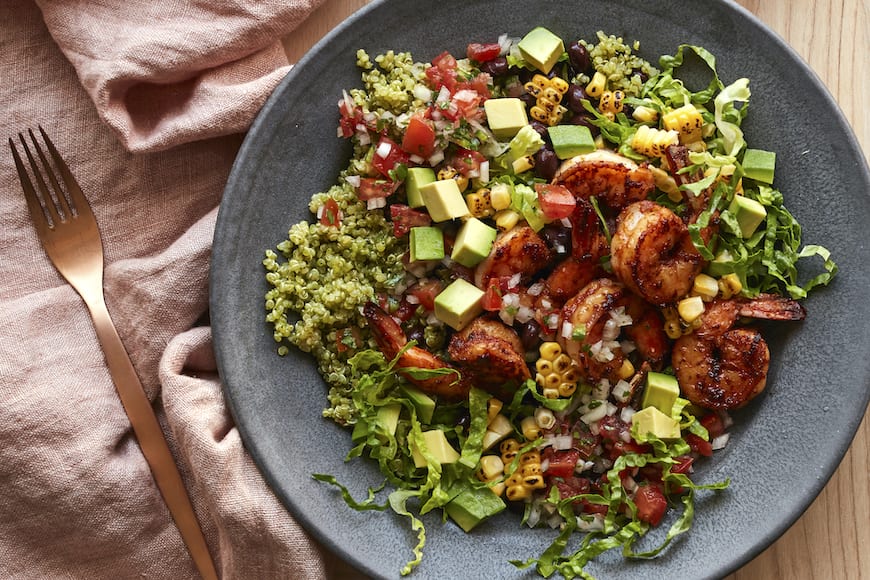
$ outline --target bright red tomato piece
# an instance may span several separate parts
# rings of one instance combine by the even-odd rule
[[[698,421],[706,428],[711,439],[715,438],[721,435],[725,432],[725,428],[724,423],[720,416],[715,413],[710,413]]]
[[[501,52],[501,46],[497,43],[468,43],[466,54],[469,59],[481,63],[493,60],[499,56]]]
[[[400,237],[409,233],[412,227],[427,226],[431,224],[431,218],[428,213],[415,210],[404,204],[394,204],[390,206],[390,214],[393,225],[393,229],[395,237]]]
[[[372,157],[372,166],[385,177],[390,177],[390,172],[395,169],[398,164],[408,165],[409,161],[409,157],[407,153],[394,142],[390,139],[382,136],[379,142]]]
[[[452,93],[456,88],[456,74],[457,64],[456,60],[449,52],[445,51],[438,56],[432,61],[432,65],[426,69],[426,75],[433,89],[437,91],[445,87]]]
[[[425,280],[418,283],[408,289],[407,293],[415,297],[421,306],[428,311],[434,310],[434,304],[435,298],[443,289],[443,284],[438,280]]]
[[[331,196],[325,202],[320,211],[320,215],[319,222],[323,225],[328,226],[339,227],[341,224],[341,212],[338,203]]]
[[[687,433],[685,437],[686,442],[692,450],[700,455],[709,457],[713,455],[713,451],[711,443],[692,433]]]
[[[489,312],[496,312],[500,310],[502,305],[502,293],[496,285],[490,285],[488,289],[485,292],[481,300],[482,307]]]
[[[458,148],[450,163],[451,167],[464,176],[468,176],[471,174],[479,174],[481,163],[486,160],[484,156],[480,152],[462,148]]]
[[[412,155],[417,155],[423,158],[428,158],[434,153],[436,145],[436,136],[435,131],[431,123],[418,115],[411,116],[411,118],[402,140],[402,149],[406,152]]]
[[[667,510],[667,501],[663,492],[658,486],[650,484],[638,486],[634,499],[637,509],[637,518],[653,526],[657,526],[660,522]]]
[[[364,177],[360,179],[360,184],[357,190],[357,195],[361,200],[366,201],[376,198],[385,198],[395,192],[398,187],[398,183],[388,179],[381,179]]]
[[[534,185],[536,190],[541,209],[545,217],[549,219],[562,219],[570,216],[574,210],[576,205],[576,200],[571,192],[563,186],[552,184],[539,184]]]
[[[566,478],[572,476],[575,468],[580,458],[580,451],[573,449],[567,450],[557,450],[550,456],[546,473],[547,476]]]

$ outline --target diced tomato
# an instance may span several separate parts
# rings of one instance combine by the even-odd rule
[[[394,204],[390,206],[390,214],[393,225],[393,232],[396,237],[400,237],[409,233],[412,227],[427,226],[431,224],[431,218],[428,213],[412,209],[409,206],[401,204]]]
[[[364,177],[360,179],[360,184],[357,190],[357,195],[361,200],[366,201],[370,199],[387,197],[396,191],[398,187],[398,183],[388,179],[381,179]]]
[[[451,100],[452,104],[455,106],[457,118],[461,117],[467,119],[477,118],[482,116],[480,107],[481,97],[477,91],[466,88],[461,88],[455,92]],[[445,111],[445,116],[448,116]]]
[[[407,293],[415,297],[421,306],[428,311],[434,310],[434,305],[435,297],[443,290],[443,284],[438,280],[425,280],[415,284],[407,290]]]
[[[699,421],[707,430],[711,439],[715,438],[721,435],[725,432],[725,427],[724,423],[719,415],[715,413],[710,413],[705,416]]]
[[[606,444],[605,445],[610,459],[614,460],[619,457],[628,453],[642,454],[650,451],[651,447],[646,444],[638,444],[632,440],[627,442],[620,439]]]
[[[580,458],[580,452],[574,449],[554,451],[548,459],[548,465],[546,475],[556,477],[566,478],[571,476]]]
[[[479,174],[481,163],[486,160],[484,156],[480,152],[459,147],[450,162],[450,166],[464,176],[469,176],[469,174]]]
[[[608,415],[599,420],[599,434],[603,440],[612,442],[621,441],[621,435],[623,431],[628,431],[630,426],[615,415]]]
[[[675,465],[671,466],[670,472],[673,473],[685,474],[689,472],[695,459],[693,457],[686,455],[674,458],[677,462]]]
[[[501,46],[497,43],[469,43],[467,47],[467,57],[471,60],[481,63],[493,60],[499,56],[501,52]]]
[[[478,94],[483,100],[485,100],[491,97],[490,87],[492,84],[492,77],[487,73],[481,73],[470,79],[457,82],[456,87],[457,90],[468,89],[472,90]]]
[[[487,289],[482,297],[481,302],[483,309],[489,312],[496,312],[500,310],[502,305],[502,294],[497,285],[491,284]]]
[[[323,205],[320,211],[320,216],[319,221],[322,225],[336,227],[340,227],[341,223],[341,212],[338,203],[330,196]]]
[[[432,65],[426,69],[426,75],[433,89],[437,91],[442,87],[446,87],[451,93],[456,89],[456,74],[457,64],[456,60],[449,52],[445,51],[438,56],[432,61]]]
[[[409,157],[407,153],[394,142],[390,139],[382,136],[372,157],[372,166],[385,177],[391,177],[390,173],[400,163],[406,165],[409,163]],[[386,150],[384,155],[380,154]]]
[[[423,158],[428,158],[434,153],[436,137],[435,131],[431,123],[425,120],[419,115],[415,115],[410,118],[409,123],[402,140],[402,149],[406,152],[413,155],[417,155]]]
[[[685,437],[686,442],[694,452],[706,457],[712,456],[713,452],[711,443],[692,433],[687,433]]]
[[[539,183],[535,185],[541,209],[545,217],[549,219],[560,219],[568,217],[571,215],[576,205],[576,200],[570,190],[561,185]]]
[[[656,485],[651,484],[638,486],[634,499],[637,508],[637,518],[653,526],[657,526],[660,522],[667,510],[667,501],[661,488]]]

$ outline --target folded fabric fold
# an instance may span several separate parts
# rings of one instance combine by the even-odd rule
[[[251,2],[212,1],[174,2],[170,1],[142,2],[75,0],[38,0],[48,30],[73,67],[103,121],[112,128],[128,150],[136,152],[165,150],[177,144],[244,131],[290,67],[279,39],[293,30],[322,0]]]

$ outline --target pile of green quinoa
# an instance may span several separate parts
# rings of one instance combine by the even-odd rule
[[[324,416],[346,425],[355,422],[355,412],[350,396],[352,388],[347,361],[356,349],[338,349],[344,329],[357,328],[363,345],[374,348],[360,306],[380,293],[388,294],[403,278],[402,256],[406,249],[405,241],[395,236],[391,225],[380,211],[369,211],[344,178],[350,175],[364,174],[370,145],[355,144],[352,156],[337,185],[312,197],[308,207],[314,216],[330,196],[337,202],[341,212],[340,227],[324,225],[317,220],[299,222],[290,228],[286,239],[265,253],[263,263],[270,288],[265,297],[266,321],[273,325],[278,354],[284,356],[293,346],[314,356],[319,370],[329,388]],[[356,64],[361,70],[362,88],[349,89],[348,93],[355,104],[366,114],[373,114],[392,137],[399,137],[408,113],[427,108],[427,104],[421,97],[420,87],[425,85],[426,64],[414,61],[410,53],[389,51],[372,59],[364,49],[356,52]],[[595,68],[608,75],[608,87],[639,95],[641,83],[636,71],[652,76],[658,71],[635,54],[621,39],[598,32],[598,45],[582,42],[590,52]]]

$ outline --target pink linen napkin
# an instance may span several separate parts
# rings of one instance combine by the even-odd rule
[[[105,284],[108,307],[167,434],[222,577],[244,579],[356,577],[307,535],[276,499],[247,454],[226,407],[215,368],[207,319],[209,254],[218,204],[243,131],[289,67],[277,39],[292,30],[318,3],[314,0],[288,0],[282,3],[213,1],[189,2],[42,1],[10,0],[0,3],[0,125],[4,139],[41,123],[61,151],[91,202],[103,234],[106,264]],[[118,399],[84,303],[47,260],[35,234],[7,146],[0,154],[0,488],[0,579],[196,578],[195,569],[152,479]]]

